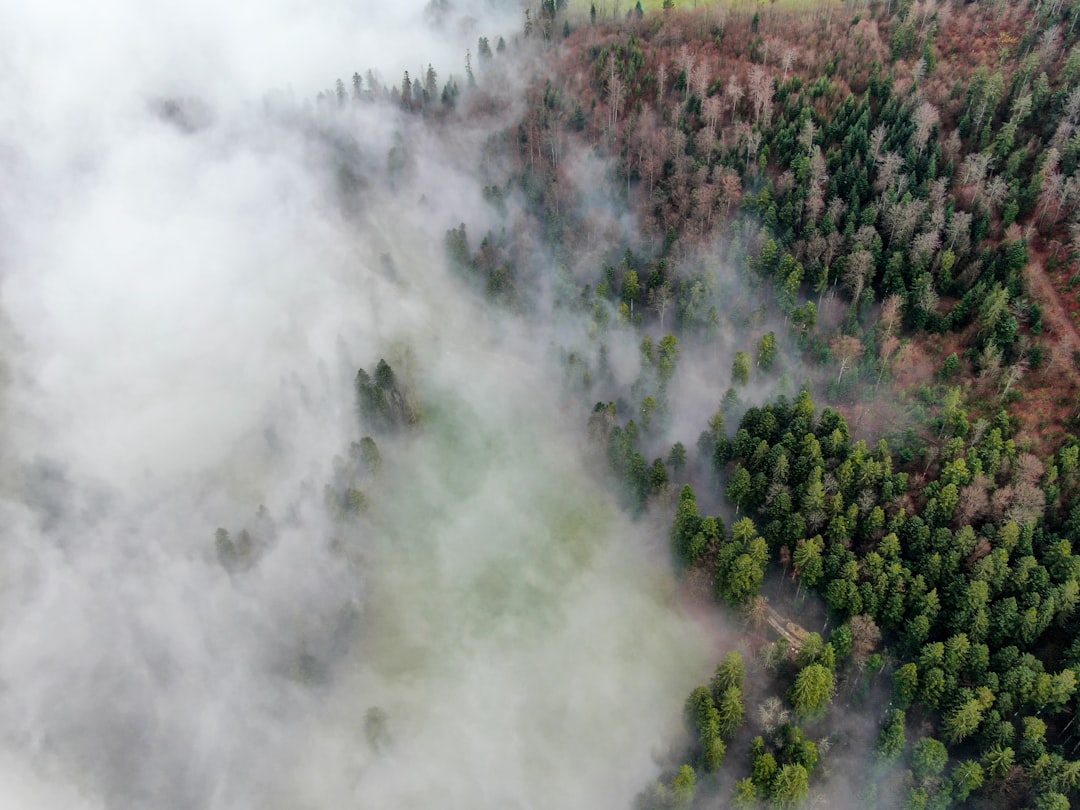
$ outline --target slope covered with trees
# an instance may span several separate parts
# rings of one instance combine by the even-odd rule
[[[670,524],[671,561],[685,593],[745,622],[746,639],[685,702],[686,739],[665,763],[669,773],[640,796],[641,807],[797,806],[814,794],[865,807],[1066,807],[1079,799],[1080,557],[1072,552],[1080,530],[1080,341],[1073,318],[1080,246],[1080,35],[1076,8],[1059,3],[927,3],[742,7],[580,9],[550,2],[526,10],[516,36],[479,39],[461,77],[440,82],[434,67],[387,88],[370,72],[319,96],[327,112],[357,104],[391,104],[438,136],[460,127],[491,126],[482,164],[487,232],[446,222],[446,261],[491,306],[553,329],[550,350],[564,370],[564,400],[579,411],[596,464],[633,515]],[[423,427],[422,412],[382,361],[372,376],[360,369],[356,391],[361,433]],[[362,514],[367,499],[355,484],[379,453],[369,436],[355,447],[344,478],[328,496],[340,513]],[[410,170],[414,145],[404,138],[387,156],[387,182]],[[851,771],[874,774],[865,791],[851,790]],[[244,555],[219,532],[222,562]],[[818,633],[788,619],[802,614],[822,618]],[[342,159],[342,190],[350,191],[348,160]]]

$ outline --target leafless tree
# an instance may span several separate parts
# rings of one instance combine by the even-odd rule
[[[959,254],[964,252],[968,249],[970,242],[970,229],[972,218],[971,212],[957,211],[947,228],[947,233],[950,249]]]
[[[911,77],[913,84],[918,85],[921,83],[926,73],[927,66],[925,58],[920,56],[913,65],[911,71]]]
[[[931,132],[940,120],[940,114],[936,107],[930,103],[924,100],[916,110],[914,116],[915,127],[914,138],[917,153],[921,154],[927,143]]]
[[[1038,52],[1040,64],[1045,67],[1052,63],[1056,58],[1060,48],[1060,27],[1056,24],[1046,27],[1039,40]]]
[[[751,162],[756,159],[762,138],[762,134],[758,130],[753,130],[748,133],[746,140],[747,160],[747,172],[749,172],[751,167]]]
[[[1021,453],[1015,460],[1012,467],[1012,477],[1014,483],[1025,483],[1037,485],[1045,471],[1045,466],[1036,456],[1030,453]]]
[[[874,185],[876,190],[883,194],[896,183],[903,165],[903,160],[901,156],[892,152],[880,153],[876,161],[877,177]]]
[[[783,80],[786,81],[788,74],[795,62],[797,55],[797,51],[794,47],[788,46],[782,50],[780,63],[783,73]]]
[[[961,165],[961,185],[981,186],[991,163],[992,155],[980,152],[974,152],[966,155]]]
[[[714,95],[705,99],[703,103],[703,114],[707,126],[715,131],[719,125],[719,121],[722,109],[722,102],[719,96]]]
[[[1027,370],[1027,365],[1025,361],[1020,361],[1009,366],[1002,377],[1001,382],[1001,398],[1004,399],[1014,385],[1021,380]]]
[[[617,72],[614,59],[609,60],[610,70],[607,81],[608,98],[610,114],[609,119],[609,127],[613,132],[617,124],[620,110],[625,97],[626,90],[624,82]]]
[[[742,608],[742,615],[745,622],[750,626],[755,628],[759,628],[765,624],[768,612],[768,601],[766,597],[758,595],[749,600]]]
[[[649,291],[648,298],[649,305],[658,316],[660,321],[660,330],[663,331],[665,316],[671,301],[671,286],[666,280]]]
[[[864,347],[861,341],[856,336],[846,335],[835,339],[832,343],[831,347],[840,364],[837,385],[841,382],[844,372],[854,364],[863,353]]]
[[[912,242],[911,255],[924,267],[930,264],[940,244],[940,234],[935,230],[921,232]]]
[[[886,129],[884,125],[878,125],[871,133],[869,148],[869,155],[870,161],[876,165],[881,154],[887,133]]]
[[[942,147],[943,155],[946,161],[952,162],[955,165],[960,155],[962,147],[962,142],[958,130],[954,129],[945,140]]]
[[[771,111],[774,90],[772,78],[758,65],[751,66],[749,77],[749,87],[755,110],[755,122],[760,122],[764,116],[766,125],[771,115],[765,115]]]
[[[725,86],[724,96],[731,105],[731,120],[735,121],[736,108],[744,93],[744,89],[738,81],[736,74],[734,72],[729,75],[728,80]]]
[[[1041,181],[1041,189],[1037,207],[1041,221],[1048,222],[1056,221],[1063,202],[1064,179],[1058,169],[1060,157],[1058,150],[1053,147],[1049,147],[1044,152],[1045,156],[1043,165],[1039,173]]]
[[[979,380],[986,382],[995,382],[1001,371],[1001,357],[999,352],[993,344],[987,344],[979,355],[978,365],[979,369]]]
[[[852,648],[851,652],[853,660],[860,665],[864,663],[877,647],[881,640],[882,636],[880,629],[869,615],[860,614],[852,617],[848,622],[852,635]]]
[[[737,173],[727,168],[721,176],[720,183],[722,191],[721,196],[724,205],[726,217],[730,209],[731,205],[737,203],[741,193],[741,181]]]
[[[1080,84],[1071,89],[1065,103],[1063,111],[1063,117],[1069,124],[1074,125],[1080,122]]]
[[[758,718],[766,734],[770,734],[790,719],[790,714],[778,697],[770,696],[758,706]]]
[[[795,179],[791,170],[785,170],[777,179],[775,183],[775,187],[777,195],[785,195],[793,189],[795,184]]]
[[[869,276],[874,266],[873,256],[868,250],[859,249],[849,255],[844,268],[843,277],[844,286],[848,289],[854,303],[858,304]]]
[[[693,93],[700,99],[704,98],[709,85],[710,72],[709,66],[706,62],[700,61],[692,70],[689,76],[689,80]]]
[[[986,515],[989,509],[989,490],[992,482],[985,475],[976,475],[971,482],[960,489],[957,509],[954,516],[956,526],[972,525]]]

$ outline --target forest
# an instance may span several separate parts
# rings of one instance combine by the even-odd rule
[[[28,807],[358,807],[939,808],[1067,810],[1080,800],[1080,476],[1080,3],[1057,0],[831,0],[477,3],[429,0],[401,40],[413,67],[386,79],[377,60],[251,102],[162,88],[107,126],[126,147],[99,165],[88,142],[36,152],[39,128],[25,135],[27,188],[47,187],[56,165],[78,177],[19,219],[2,322],[5,441],[0,512],[20,540],[0,561],[20,584],[3,592],[0,675],[23,703],[0,708],[25,771],[77,794]],[[133,224],[91,271],[79,269],[112,218]],[[460,61],[440,65],[440,46],[464,42]],[[0,790],[16,778],[0,756]],[[85,190],[113,178],[100,200]]]
[[[631,514],[669,514],[671,564],[688,596],[744,621],[747,637],[685,701],[686,743],[666,761],[670,772],[638,797],[639,807],[793,807],[832,794],[846,807],[1068,807],[1080,798],[1078,704],[1080,563],[1071,546],[1080,533],[1080,349],[1076,341],[1080,247],[1080,41],[1075,7],[1058,3],[905,3],[677,8],[581,11],[552,3],[528,10],[512,44],[480,38],[463,80],[438,87],[434,75],[385,90],[355,75],[351,100],[338,84],[336,104],[367,103],[378,95],[439,127],[490,114],[506,90],[497,66],[507,50],[543,54],[525,88],[526,107],[518,122],[493,135],[487,147],[495,166],[483,193],[502,221],[482,235],[454,226],[445,232],[448,261],[490,303],[530,317],[570,318],[587,323],[586,340],[559,347],[567,400],[590,410],[588,436],[601,468]],[[637,227],[621,234],[580,181],[583,153],[604,158],[606,192],[632,213]],[[694,434],[680,400],[696,376],[718,377],[725,391]],[[637,344],[641,371],[629,386],[610,370],[612,343]],[[556,269],[540,266],[517,241],[523,222],[537,229]],[[830,629],[777,632],[779,620],[816,613]],[[852,770],[873,775],[849,795],[834,793]],[[361,370],[356,394],[363,410],[371,391]],[[395,390],[380,386],[378,411]]]

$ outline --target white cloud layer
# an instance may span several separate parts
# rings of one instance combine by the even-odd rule
[[[470,7],[441,32],[426,27],[419,5],[275,2],[155,4],[127,1],[4,3],[0,45],[0,279],[3,441],[0,489],[0,805],[23,808],[620,807],[656,774],[652,756],[675,735],[682,696],[704,675],[703,643],[672,606],[662,544],[619,514],[581,459],[582,417],[561,414],[556,371],[546,367],[546,337],[488,309],[444,268],[440,239],[457,218],[484,225],[475,179],[482,131],[440,141],[383,106],[363,107],[328,123],[266,109],[265,91],[291,87],[299,104],[337,77],[374,66],[390,77],[420,63],[461,76],[465,47],[518,23],[516,8]],[[384,443],[385,470],[370,486],[370,519],[343,527],[328,518],[322,491],[356,431],[351,376],[382,356],[413,382],[429,410],[422,437]],[[228,574],[214,554],[214,529],[252,529],[261,550],[252,569]],[[355,169],[370,179],[351,214],[340,202],[336,140],[355,145]],[[162,98],[201,99],[210,113],[194,133],[163,119],[153,104]],[[411,151],[413,170],[393,189],[385,181],[386,154],[397,138]],[[364,736],[365,715],[375,705],[387,714],[389,743],[377,752]],[[261,503],[270,510],[275,530],[252,518]]]

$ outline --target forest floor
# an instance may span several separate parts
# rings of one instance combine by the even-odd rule
[[[1062,292],[1060,286],[1045,268],[1045,251],[1033,250],[1024,273],[1029,289],[1042,308],[1044,339],[1049,355],[1040,369],[1031,373],[1021,386],[1022,396],[1013,409],[1020,420],[1020,436],[1030,441],[1034,451],[1051,451],[1064,438],[1066,425],[1070,422],[1077,408],[1077,394],[1080,389],[1080,378],[1075,359],[1080,348],[1080,332],[1068,304],[1071,300],[1074,310],[1079,309],[1075,297]]]

